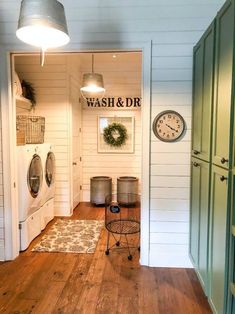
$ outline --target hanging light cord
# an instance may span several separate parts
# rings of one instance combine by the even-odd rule
[[[45,55],[46,49],[45,48],[41,48],[40,55],[40,64],[42,68],[44,65],[45,59]]]
[[[94,54],[92,54],[92,73],[94,73]]]

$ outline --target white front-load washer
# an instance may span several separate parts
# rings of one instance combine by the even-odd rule
[[[40,147],[37,145],[33,145],[29,144],[31,145],[17,146],[18,172],[18,197],[19,217],[19,221],[23,221],[33,213],[39,209],[41,201],[42,194],[43,176],[43,169],[42,160],[40,154]]]
[[[19,217],[20,239],[20,250],[25,250],[33,239],[41,232],[40,210],[42,193],[43,177],[43,167],[41,158],[40,153],[41,155],[40,145],[30,144],[31,145],[17,146],[18,172],[18,203]]]

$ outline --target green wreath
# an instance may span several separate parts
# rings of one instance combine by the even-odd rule
[[[113,122],[115,123],[110,124],[106,127],[104,129],[103,137],[105,142],[111,146],[118,147],[122,146],[126,141],[128,137],[126,128],[123,124]],[[118,135],[117,137],[113,135]]]

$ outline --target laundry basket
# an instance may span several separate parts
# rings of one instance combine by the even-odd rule
[[[139,243],[140,225],[140,196],[136,194],[127,193],[123,195],[118,194],[121,199],[125,199],[127,204],[120,203],[117,199],[117,195],[113,194],[106,196],[105,203],[105,226],[107,230],[108,234],[107,239],[107,245],[105,253],[107,255],[109,255],[110,250],[115,248],[120,249],[126,249],[128,253],[128,259],[132,261],[132,257],[136,250],[140,249]],[[110,237],[111,234],[112,240]]]
[[[25,135],[25,140],[26,144],[37,144],[44,143],[45,122],[45,118],[40,116],[34,116],[28,115],[30,116],[24,115],[17,115],[16,118],[16,127],[17,133],[23,132]]]

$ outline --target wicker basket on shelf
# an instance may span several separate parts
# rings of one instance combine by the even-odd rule
[[[16,118],[16,126],[17,134],[20,133],[22,134],[22,131],[25,135],[25,143],[28,144],[37,144],[44,143],[45,122],[45,118],[40,116],[17,115]]]

